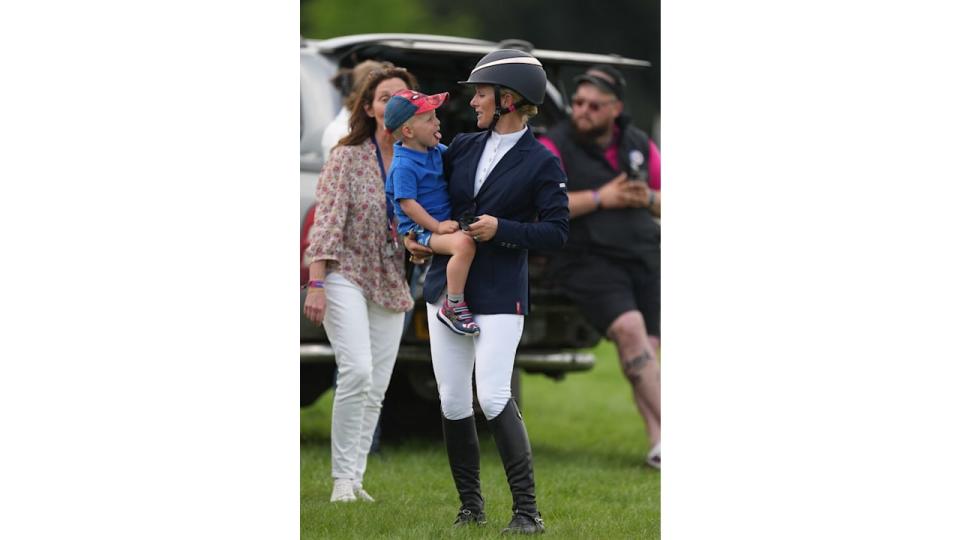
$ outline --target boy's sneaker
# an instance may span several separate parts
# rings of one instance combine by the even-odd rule
[[[354,502],[358,500],[354,492],[353,487],[353,483],[351,479],[335,479],[333,490],[330,501],[333,502]]]
[[[456,304],[450,304],[446,298],[437,313],[437,318],[454,332],[461,335],[469,335],[474,336],[479,334],[480,329],[474,320],[469,308],[465,302],[461,302]]]

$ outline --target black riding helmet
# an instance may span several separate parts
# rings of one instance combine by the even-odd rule
[[[494,89],[495,110],[494,117],[488,129],[492,130],[502,114],[500,102],[500,91],[501,87],[510,89],[518,93],[525,100],[535,105],[542,105],[546,87],[546,75],[541,63],[529,53],[514,49],[501,49],[490,53],[483,57],[477,64],[466,81],[459,81],[459,84],[471,85],[482,84],[492,85]],[[514,111],[517,106],[513,106],[509,112]]]

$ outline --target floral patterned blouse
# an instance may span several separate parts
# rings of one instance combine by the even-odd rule
[[[309,234],[310,244],[305,254],[307,264],[320,260],[327,260],[326,273],[338,272],[361,289],[367,299],[389,310],[401,312],[413,308],[413,300],[405,279],[403,246],[391,253],[392,240],[387,227],[385,190],[373,141],[354,146],[338,146],[332,152],[319,177],[316,193],[317,202],[314,226]]]

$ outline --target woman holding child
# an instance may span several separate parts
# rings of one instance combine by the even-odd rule
[[[474,86],[475,94],[469,103],[477,113],[477,126],[486,131],[458,135],[443,155],[444,171],[449,191],[450,214],[464,229],[453,236],[469,235],[476,244],[462,296],[481,331],[474,335],[457,335],[437,314],[457,298],[447,271],[451,256],[437,253],[425,279],[424,292],[427,304],[433,366],[440,394],[444,435],[450,466],[461,504],[454,526],[486,523],[479,479],[479,442],[474,418],[472,380],[475,373],[478,400],[501,457],[513,498],[513,516],[503,533],[542,533],[545,528],[536,504],[531,448],[525,427],[511,392],[510,379],[528,305],[527,249],[556,250],[564,245],[569,227],[565,177],[558,160],[537,141],[526,124],[543,101],[547,76],[538,60],[524,51],[505,49],[485,55],[462,84]],[[417,263],[433,252],[409,234],[403,241]]]

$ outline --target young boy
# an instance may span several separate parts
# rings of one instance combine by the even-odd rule
[[[386,106],[384,117],[385,126],[398,142],[394,145],[394,156],[386,184],[386,194],[394,204],[399,223],[398,230],[403,235],[413,229],[417,242],[431,249],[436,253],[451,256],[447,266],[447,298],[436,316],[455,333],[463,335],[478,335],[480,331],[464,299],[464,286],[476,249],[473,238],[461,232],[458,222],[450,219],[450,204],[446,181],[443,176],[442,154],[447,148],[440,143],[440,124],[434,111],[448,99],[448,93],[428,95],[412,90],[402,90],[391,97]]]

